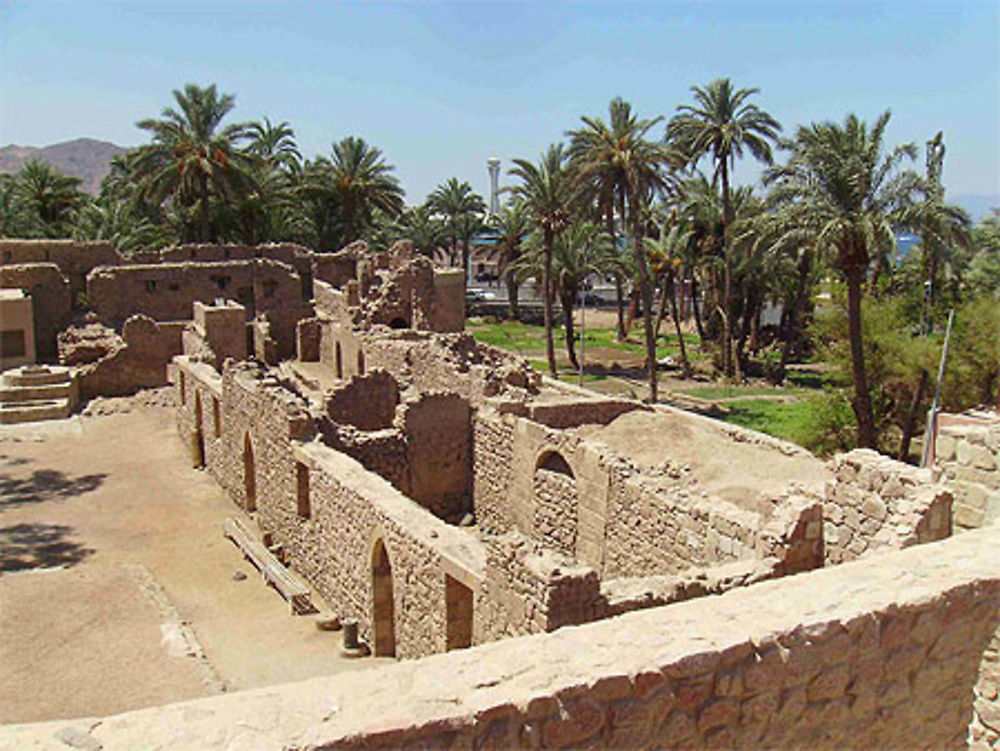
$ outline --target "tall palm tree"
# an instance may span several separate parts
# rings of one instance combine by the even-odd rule
[[[554,239],[565,230],[571,220],[571,184],[566,168],[566,156],[562,144],[552,144],[542,156],[537,165],[522,159],[515,159],[509,174],[519,179],[521,183],[511,187],[514,196],[523,200],[527,211],[534,224],[542,234],[542,278],[544,318],[547,357],[550,374],[556,376],[556,365],[552,331],[552,293],[551,274]]]
[[[678,105],[678,113],[668,123],[666,136],[693,166],[706,154],[714,162],[713,183],[721,186],[724,247],[723,288],[723,367],[727,376],[734,375],[734,360],[732,354],[732,321],[733,309],[732,271],[730,259],[729,230],[734,220],[730,188],[730,175],[736,159],[742,157],[745,148],[757,160],[769,165],[773,160],[771,146],[781,128],[780,124],[769,114],[748,101],[760,89],[754,88],[735,90],[729,78],[719,78],[702,87],[692,87],[695,105]]]
[[[531,228],[528,212],[523,201],[515,200],[502,207],[499,213],[492,217],[492,224],[498,235],[494,256],[498,264],[499,272],[505,281],[508,293],[508,314],[513,321],[518,319],[518,298],[519,280],[515,264],[523,251],[523,242]]]
[[[798,127],[794,140],[785,145],[792,151],[787,164],[770,168],[765,172],[765,182],[774,185],[773,196],[778,202],[796,203],[815,228],[815,240],[818,250],[831,253],[836,269],[846,278],[849,335],[854,385],[853,409],[857,420],[859,444],[876,449],[876,431],[864,358],[861,311],[863,285],[869,266],[872,248],[881,242],[894,242],[892,220],[900,208],[910,203],[922,181],[913,171],[899,169],[903,160],[916,158],[916,148],[912,143],[898,146],[885,153],[883,141],[890,114],[886,110],[871,127],[852,113],[841,124],[827,122]]]
[[[447,242],[447,232],[442,222],[435,217],[431,209],[426,204],[421,206],[406,210],[402,216],[403,233],[414,245],[417,251],[430,258],[434,257],[436,251]]]
[[[661,280],[661,297],[655,330],[657,334],[664,312],[665,304],[669,299],[677,339],[679,344],[683,378],[690,378],[692,373],[681,329],[676,290],[677,271],[681,268],[688,249],[692,244],[693,234],[690,228],[686,227],[674,216],[662,224],[659,238],[645,238],[644,243],[654,275]]]
[[[262,122],[252,122],[247,127],[248,144],[247,151],[261,158],[272,168],[294,173],[300,171],[302,158],[296,143],[294,131],[288,123],[284,121],[274,125],[266,116]]]
[[[371,226],[374,212],[379,211],[390,217],[395,217],[402,213],[404,192],[393,172],[395,167],[384,160],[381,150],[368,144],[361,137],[349,136],[332,146],[332,159],[319,158],[315,163],[318,169],[323,189],[335,203],[337,209],[340,244],[347,245],[361,238],[363,232]]]
[[[137,174],[143,181],[145,195],[159,205],[169,196],[177,206],[191,206],[198,203],[198,239],[205,243],[212,239],[210,202],[213,195],[224,203],[231,204],[237,195],[248,190],[252,184],[252,157],[237,146],[248,136],[248,125],[235,123],[222,128],[222,121],[235,107],[235,98],[229,94],[219,94],[214,84],[204,88],[188,83],[182,90],[174,90],[173,95],[178,109],[167,107],[161,112],[161,119],[145,119],[138,122],[138,127],[152,133],[152,143],[139,148],[133,164]]]
[[[468,280],[469,268],[469,241],[478,226],[477,221],[485,212],[486,208],[482,197],[475,193],[468,182],[460,182],[453,176],[437,187],[429,196],[427,202],[430,207],[445,218],[451,242],[452,262],[461,249],[462,267]]]
[[[30,233],[39,237],[62,237],[67,236],[73,211],[86,202],[86,196],[79,191],[80,179],[65,175],[47,163],[37,160],[30,160],[21,167],[13,181],[12,198],[18,204]]]
[[[674,188],[676,184],[669,169],[677,160],[664,144],[654,143],[646,138],[647,134],[663,118],[641,119],[633,112],[630,104],[616,97],[609,105],[609,126],[600,118],[582,117],[583,127],[567,132],[570,139],[569,153],[576,194],[596,203],[603,211],[606,230],[614,238],[614,210],[618,211],[624,229],[631,229],[635,240],[634,252],[639,274],[640,295],[642,299],[650,394],[651,402],[657,399],[657,381],[654,332],[652,322],[652,293],[642,237],[650,200],[655,193]]]
[[[615,252],[610,236],[597,225],[581,221],[572,221],[564,231],[555,237],[552,250],[551,267],[552,296],[558,298],[563,311],[566,347],[568,360],[575,369],[580,369],[575,347],[574,314],[576,301],[586,279],[592,275],[602,275],[613,271],[620,262],[620,256]],[[544,259],[544,233],[536,230],[526,241],[526,251],[515,264],[514,272],[541,276]]]

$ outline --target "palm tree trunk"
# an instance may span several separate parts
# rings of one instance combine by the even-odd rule
[[[672,314],[674,321],[674,325],[680,351],[683,379],[690,379],[692,374],[690,363],[687,356],[686,347],[681,329],[676,292],[673,275],[672,273],[668,275],[667,284],[670,290],[670,298]]]
[[[579,364],[575,353],[574,324],[573,318],[574,308],[573,302],[574,296],[569,295],[564,292],[560,297],[565,320],[564,325],[566,340],[566,349],[569,360],[572,366],[575,370],[579,370]]]
[[[210,234],[211,232],[210,222],[209,199],[208,177],[203,172],[199,176],[200,208],[199,206],[200,220],[200,240],[205,243],[211,242]]]
[[[515,272],[509,271],[505,274],[508,293],[508,306],[509,316],[511,320],[518,320],[518,293],[519,285],[517,282]]]
[[[809,254],[803,253],[798,264],[798,274],[795,294],[784,325],[784,336],[779,365],[774,381],[776,385],[781,385],[785,380],[787,365],[794,347],[798,340],[798,324],[800,315],[807,298],[806,292],[807,282],[811,264],[811,258]]]
[[[910,444],[915,428],[917,415],[923,400],[928,380],[928,373],[926,369],[922,369],[913,400],[907,413],[906,419],[903,427],[901,440],[899,450],[897,456],[897,460],[905,462],[909,456]]]
[[[662,282],[660,298],[654,325],[654,338],[658,338],[663,319],[665,315],[669,291],[667,287],[667,281]],[[672,279],[672,273],[666,275],[666,279]]]
[[[627,338],[627,332],[625,324],[625,310],[623,285],[621,276],[618,272],[614,274],[615,282],[616,301],[617,323],[617,341],[625,341]]]
[[[546,351],[550,375],[554,378],[557,374],[552,327],[553,316],[551,288],[551,269],[554,239],[554,235],[551,229],[546,228],[544,232],[543,267],[542,274],[544,323],[546,343]]]
[[[722,187],[723,215],[723,254],[724,258],[723,279],[723,306],[725,313],[723,317],[723,338],[722,363],[724,374],[728,377],[735,375],[733,358],[732,335],[733,298],[732,289],[732,273],[730,235],[730,227],[732,220],[732,209],[729,191],[728,160],[724,155],[719,162]]]
[[[701,347],[703,348],[707,339],[703,325],[698,300],[698,283],[696,278],[692,276],[691,285],[691,307],[700,341]]]
[[[643,309],[643,320],[646,350],[646,364],[649,386],[649,403],[656,404],[658,397],[658,373],[656,357],[656,341],[653,330],[652,311],[652,291],[646,259],[642,246],[642,233],[638,221],[634,221],[634,226],[636,259],[639,270],[640,293]]]
[[[854,385],[854,397],[852,405],[858,425],[858,442],[861,447],[877,449],[874,419],[871,402],[864,359],[861,306],[862,287],[866,266],[856,263],[849,266],[846,271],[848,292],[848,323]]]

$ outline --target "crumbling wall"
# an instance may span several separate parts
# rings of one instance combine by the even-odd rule
[[[327,394],[324,407],[327,415],[336,423],[353,426],[363,431],[379,430],[392,426],[399,400],[399,388],[394,378],[386,371],[380,369],[367,372],[364,376],[356,375],[340,387]]]
[[[480,409],[474,414],[472,446],[473,455],[472,490],[474,512],[479,528],[487,532],[497,534],[510,530],[514,523],[511,512],[510,487],[514,470],[514,422],[492,409]]]
[[[116,348],[94,363],[82,367],[79,371],[81,396],[88,398],[99,396],[117,396],[130,394],[141,388],[155,388],[168,385],[168,366],[174,356],[181,354],[184,322],[157,322],[145,316],[137,315],[129,318],[123,326],[121,337],[124,346]]]
[[[598,611],[600,596],[598,576],[595,571],[549,549],[519,533],[513,532],[500,536],[487,538],[485,576],[475,604],[474,636],[477,643],[554,630],[563,626],[585,623],[594,619]]]
[[[12,239],[0,239],[0,265],[36,264],[54,263],[69,283],[72,301],[75,305],[81,294],[86,291],[86,276],[94,268],[101,265],[122,265],[130,262],[118,253],[109,243],[100,241],[92,242],[80,242],[72,240],[42,239],[36,240]]]
[[[56,263],[38,263],[0,265],[0,287],[22,289],[31,296],[35,331],[35,345],[39,359],[55,359],[58,354],[57,335],[69,323],[72,313],[73,299],[70,284]],[[1,250],[10,243],[26,243],[31,241],[0,241],[0,252],[10,252],[13,258],[14,250]]]
[[[313,258],[313,269],[314,279],[326,283],[337,290],[356,278],[357,272],[357,253],[353,250],[344,249],[335,253],[316,253]]]
[[[809,748],[964,749],[973,707],[973,691],[984,653],[1000,619],[1000,528],[990,527],[940,542],[700,599],[555,632],[495,642],[469,650],[303,682],[146,709],[82,726],[107,751],[174,744],[180,726],[189,744],[210,751],[231,746],[234,733],[251,733],[254,745],[281,747],[303,743],[324,749],[477,747],[520,748]],[[2,739],[17,748],[46,747],[67,721],[3,728]]]
[[[935,474],[954,492],[953,519],[955,527],[965,530],[1000,522],[1000,416],[995,413],[978,412],[973,415],[940,415],[936,441],[934,462]]]
[[[265,259],[242,261],[139,265],[95,268],[88,276],[87,300],[102,322],[116,326],[133,314],[144,314],[156,320],[190,320],[194,301],[212,305],[217,298],[234,299],[246,309],[248,318],[255,318],[259,312],[265,314],[280,358],[294,357],[297,321],[312,315],[312,307],[303,293],[301,278],[286,264]]]
[[[221,301],[221,304],[207,305],[198,301],[193,304],[193,321],[186,326],[183,336],[183,350],[186,355],[207,362],[219,371],[226,359],[231,358],[239,362],[248,358],[248,343],[246,315],[243,307],[231,301]]]
[[[869,449],[858,449],[834,458],[830,465],[836,478],[826,484],[824,503],[824,542],[826,564],[835,564],[854,559],[871,552],[903,547],[941,539],[951,534],[951,494],[944,486],[934,483],[929,469],[920,469],[895,461]]]
[[[388,481],[400,492],[409,495],[410,487],[410,471],[405,438],[400,430],[396,427],[368,431],[360,430],[350,425],[338,424],[328,420],[322,420],[320,426],[324,443],[329,446],[357,460],[368,470]]]
[[[408,496],[442,519],[455,520],[469,510],[471,415],[469,404],[456,394],[430,392],[404,403],[400,408],[397,423],[405,438],[410,476]]]

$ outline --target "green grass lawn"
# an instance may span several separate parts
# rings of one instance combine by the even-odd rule
[[[679,393],[707,400],[712,400],[759,396],[782,396],[794,394],[786,389],[764,386],[709,385],[707,386],[697,386],[678,390]]]
[[[801,444],[806,440],[807,428],[812,407],[807,401],[781,402],[757,399],[746,399],[738,402],[727,404],[728,412],[724,414],[712,415],[727,422],[763,432],[776,437]]]

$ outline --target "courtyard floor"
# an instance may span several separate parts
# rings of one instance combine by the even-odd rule
[[[264,583],[220,529],[223,518],[243,514],[204,471],[192,469],[174,426],[172,409],[142,399],[110,401],[116,413],[0,428],[0,724],[107,714],[229,690],[245,689],[372,666],[375,659],[348,660],[339,656],[340,634],[316,630],[312,617],[291,615],[285,601]]]

